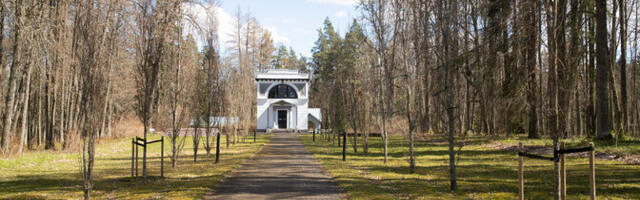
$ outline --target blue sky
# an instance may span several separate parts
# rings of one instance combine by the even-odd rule
[[[358,13],[355,7],[356,0],[220,0],[219,5],[222,9],[224,13],[218,13],[220,32],[220,38],[223,42],[230,39],[227,35],[233,31],[233,23],[230,22],[239,8],[245,13],[249,11],[261,24],[272,32],[276,45],[283,44],[287,46],[291,46],[297,53],[307,56],[311,55],[310,51],[317,37],[317,29],[322,27],[322,23],[326,17],[329,17],[338,31],[343,35],[353,18],[357,17]]]

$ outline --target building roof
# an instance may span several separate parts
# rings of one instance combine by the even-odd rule
[[[257,70],[255,79],[258,81],[263,80],[298,80],[307,81],[311,78],[309,73],[303,73],[297,70],[283,69],[266,69],[264,70]]]

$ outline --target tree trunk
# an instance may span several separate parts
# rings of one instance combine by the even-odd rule
[[[108,137],[112,137],[112,122],[113,108],[112,101],[114,101],[110,98],[108,98],[107,101],[109,102],[108,104],[107,121],[106,123],[107,127],[107,135]]]
[[[20,139],[18,152],[21,153],[23,152],[23,148],[26,144],[27,136],[27,128],[29,105],[30,90],[31,84],[31,74],[32,70],[30,66],[27,66],[27,71],[25,87],[26,88],[23,106],[22,121]]]
[[[620,104],[622,117],[621,127],[620,132],[628,132],[628,113],[627,108],[628,110],[627,103],[627,80],[626,73],[627,75],[626,66],[626,43],[627,39],[626,30],[627,25],[626,16],[626,5],[624,0],[619,0],[619,4],[620,10],[619,9],[620,27],[620,42],[621,46],[620,57],[620,86],[621,106]]]
[[[407,118],[409,133],[408,135],[409,139],[409,149],[410,173],[414,173],[415,171],[415,167],[414,146],[414,141],[413,137],[414,133],[414,127],[412,118],[411,101],[412,96],[411,95],[411,88],[408,84],[407,87],[407,94],[406,96],[408,101],[406,106],[407,112]]]
[[[449,160],[450,190],[453,191],[457,190],[457,180],[456,169],[455,152],[454,148],[455,144],[455,111],[454,113],[455,105],[455,101],[454,96],[457,92],[454,85],[455,81],[456,63],[452,59],[458,56],[457,53],[457,45],[456,43],[458,38],[454,37],[451,33],[458,31],[457,26],[455,21],[458,19],[457,12],[457,2],[454,0],[443,2],[440,9],[443,9],[440,17],[443,21],[442,35],[443,51],[444,58],[442,59],[446,71],[444,73],[444,87],[445,97],[444,102],[446,107],[447,121],[448,148]]]
[[[352,102],[351,109],[351,119],[354,132],[353,141],[352,145],[355,153],[356,152],[357,154],[357,147],[358,123],[358,118],[357,116],[359,115],[355,108],[357,106],[357,102],[356,97],[351,97]],[[355,95],[354,87],[351,83],[352,95]]]
[[[527,21],[531,24],[525,25],[527,28],[527,34],[528,40],[526,49],[525,62],[528,66],[528,77],[527,100],[529,108],[529,121],[528,138],[539,138],[537,131],[537,103],[536,90],[537,86],[536,81],[536,62],[537,32],[537,19],[536,14],[537,4],[537,0],[529,0],[529,5],[527,11]]]
[[[549,54],[549,58],[547,92],[547,100],[548,108],[547,112],[548,132],[552,137],[556,137],[558,132],[557,119],[557,79],[557,71],[556,67],[557,61],[557,41],[555,37],[557,32],[553,31],[555,29],[548,29],[548,38],[549,43],[548,48]],[[553,18],[557,15],[549,11],[553,8],[548,8],[551,3],[548,3],[547,6],[547,18],[552,18],[548,20],[551,27],[555,26],[555,23],[553,23]]]
[[[616,130],[616,133],[619,133],[621,129],[621,114],[619,104],[619,100],[616,88],[615,87],[615,78],[614,76],[615,72],[612,66],[611,68],[610,66],[608,76],[609,74],[608,80],[611,87],[609,91],[611,101],[609,102],[613,112],[612,111],[611,117],[615,120],[613,124],[613,129]]]
[[[177,164],[178,154],[177,149],[176,143],[177,141],[177,136],[175,137],[171,137],[172,152],[171,157],[171,162],[172,168],[176,169],[175,168]],[[174,133],[175,135],[175,132]]]
[[[200,136],[198,132],[199,126],[199,118],[197,117],[195,119],[197,122],[195,127],[194,125],[194,135],[192,136],[193,148],[193,162],[197,162],[197,154],[199,147],[199,138]],[[199,115],[195,115],[197,116]]]
[[[456,173],[455,152],[454,148],[455,142],[454,138],[455,130],[455,125],[454,108],[453,101],[454,103],[453,94],[454,94],[453,89],[452,72],[454,70],[450,70],[445,76],[446,86],[447,87],[446,92],[446,98],[448,122],[447,126],[448,130],[448,141],[449,145],[448,145],[450,176],[450,190],[453,191],[457,190],[457,178]],[[454,66],[447,66],[447,68],[451,68]]]
[[[583,21],[582,12],[585,8],[579,1],[570,1],[570,6],[571,8],[569,24],[570,28],[570,47],[569,56],[567,60],[568,73],[567,80],[565,87],[569,88],[564,92],[567,92],[565,101],[566,107],[570,107],[570,93],[573,92],[575,109],[574,110],[575,113],[573,121],[573,126],[569,125],[567,129],[574,127],[573,132],[575,136],[581,133],[580,127],[581,125],[580,120],[580,101],[578,93],[579,89],[578,85],[579,81],[576,81],[576,77],[583,74],[577,74],[579,66],[584,54],[584,50],[579,50],[583,44],[580,37],[582,29],[581,22]],[[565,114],[569,117],[569,112]]]
[[[609,105],[609,87],[608,82],[609,62],[609,53],[607,41],[607,20],[606,1],[596,1],[596,53],[597,57],[596,92],[597,97],[596,102],[597,106],[596,110],[597,126],[597,130],[596,134],[597,138],[604,139],[611,138],[611,125]]]
[[[539,109],[538,114],[539,123],[538,124],[543,135],[548,135],[548,128],[547,123],[548,119],[546,119],[546,112],[549,112],[545,109],[545,104],[546,100],[542,96],[544,95],[543,88],[543,78],[542,74],[543,70],[542,63],[543,58],[542,53],[542,28],[537,28],[537,41],[538,39],[537,48],[537,57],[539,65],[538,66],[538,74],[541,76],[538,78],[539,82],[537,92],[541,96],[537,100],[537,104]],[[542,4],[539,0],[536,5],[541,9],[537,9],[537,14],[536,19],[538,23],[538,27],[542,27]]]
[[[366,155],[368,155],[368,151],[369,143],[368,137],[371,129],[369,127],[372,125],[366,122],[368,122],[370,118],[368,106],[366,104],[361,106],[365,107],[363,108],[364,115],[360,121],[361,126],[363,127],[361,131],[363,135],[362,137],[363,141],[363,153]]]
[[[101,121],[101,126],[99,134],[100,137],[104,137],[105,135],[105,127],[107,123],[108,112],[109,104],[110,101],[109,100],[111,97],[111,87],[112,83],[111,78],[111,66],[109,66],[110,69],[108,70],[107,79],[108,83],[107,84],[106,99],[108,99],[104,102],[103,113],[104,113],[102,118]]]
[[[61,83],[60,81],[61,88],[59,89],[60,93],[59,105],[60,118],[58,126],[60,138],[61,144],[62,142],[62,147],[63,149],[67,147],[65,139],[64,125],[65,119],[65,107],[64,109],[65,102],[65,98],[67,94],[65,91],[65,71],[66,67],[64,62],[65,60],[61,58],[61,62],[60,67],[62,71],[60,77],[61,75]]]
[[[5,4],[1,4],[3,5],[0,5],[0,33],[4,33],[5,17],[6,8]],[[4,34],[0,34],[0,47],[4,47]],[[4,62],[4,53],[0,54],[0,66],[5,66],[3,60]],[[0,83],[3,83],[4,76],[0,78]],[[4,69],[0,69],[1,72]],[[2,87],[0,87],[0,90],[2,90]],[[1,94],[0,97],[1,99]]]
[[[557,80],[556,85],[558,93],[557,111],[558,129],[558,137],[566,138],[568,133],[569,126],[567,124],[569,116],[570,108],[569,102],[571,95],[570,91],[573,89],[572,77],[573,75],[569,60],[566,56],[566,41],[565,37],[567,9],[567,0],[558,0],[556,5],[559,6],[556,8],[557,14],[557,18],[555,19],[556,25],[555,31],[557,31],[555,35],[556,43],[556,52],[557,56],[556,58]]]
[[[382,131],[383,149],[384,159],[384,163],[387,164],[388,160],[388,139],[386,123],[386,116],[385,102],[384,97],[380,97],[382,105],[381,107],[380,105],[381,117]],[[382,87],[380,87],[380,94],[382,94]]]
[[[37,98],[38,98],[37,111],[37,135],[38,147],[41,147],[43,138],[42,116],[42,95],[38,95]],[[38,84],[38,93],[41,94],[42,92],[42,85],[41,87],[42,78]],[[41,75],[40,75],[41,77],[43,76]]]
[[[15,18],[13,52],[13,57],[8,80],[8,90],[6,94],[5,101],[3,124],[3,128],[1,137],[0,150],[3,154],[9,154],[9,144],[11,140],[11,130],[13,119],[14,112],[13,107],[15,103],[15,96],[17,85],[17,75],[22,66],[22,44],[23,46],[22,37],[23,32],[22,27],[24,25],[22,16],[23,12],[22,1],[18,0],[15,6]]]
[[[427,133],[431,132],[431,124],[429,116],[429,112],[430,106],[429,107],[430,91],[429,67],[428,63],[425,57],[425,61],[421,64],[423,64],[424,78],[423,76],[424,86],[424,90],[423,88],[424,94],[424,113],[423,117],[422,128],[423,132]],[[427,53],[426,49],[423,49],[423,53],[427,54]]]
[[[588,26],[587,30],[588,49],[588,62],[586,65],[586,73],[587,77],[586,82],[587,103],[586,107],[586,129],[587,135],[592,136],[596,136],[596,105],[595,107],[596,99],[595,85],[596,81],[596,66],[595,62],[596,58],[595,41],[595,22],[594,18],[588,18],[587,22]],[[595,12],[592,7],[589,7],[589,11],[596,13]]]
[[[638,107],[640,103],[637,95],[637,91],[640,86],[636,85],[638,84],[637,79],[639,75],[637,70],[638,66],[638,47],[637,43],[638,39],[638,32],[634,31],[633,49],[633,53],[632,76],[632,85],[631,83],[632,92],[631,96],[632,102],[631,118],[633,118],[630,123],[633,123],[636,128],[631,131],[635,131],[634,135],[637,136],[640,134],[640,111]],[[638,13],[638,9],[634,10],[635,15],[635,19],[639,19]],[[640,20],[634,20],[635,24],[634,28],[638,28],[639,23],[637,22]],[[634,4],[638,2],[634,0]]]
[[[559,127],[558,116],[559,111],[558,98],[559,94],[558,89],[558,73],[559,75],[558,66],[564,64],[558,62],[564,62],[564,53],[560,53],[561,50],[564,51],[564,26],[559,24],[564,23],[564,19],[561,14],[563,5],[553,4],[557,2],[546,1],[546,3],[548,26],[553,28],[548,28],[549,58],[549,66],[547,94],[548,94],[548,107],[549,107],[547,120],[549,133],[553,140],[553,145],[554,149],[557,149],[559,137],[562,135],[559,129],[564,127]],[[554,199],[558,200],[561,198],[560,194],[560,171],[558,162],[554,162]],[[562,31],[556,30],[562,26]],[[560,66],[561,70],[565,67]],[[563,0],[559,2],[564,2]]]

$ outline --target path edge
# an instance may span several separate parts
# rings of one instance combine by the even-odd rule
[[[214,196],[217,191],[216,190],[220,184],[223,184],[228,181],[228,178],[236,174],[239,169],[245,165],[250,161],[255,160],[256,156],[262,152],[265,146],[269,145],[273,136],[271,136],[270,138],[269,136],[269,141],[263,145],[252,155],[244,160],[237,166],[228,173],[217,183],[213,186],[210,187],[208,192],[203,195],[201,199],[208,199],[208,197]]]
[[[296,138],[302,143],[305,149],[313,158],[317,163],[318,164],[320,169],[323,173],[325,175],[329,177],[329,181],[334,185],[341,191],[343,198],[343,199],[347,200],[350,199],[348,194],[345,189],[341,186],[335,178],[335,176],[333,176],[323,164],[307,147],[308,146],[304,144],[300,138],[298,134],[296,134]]]

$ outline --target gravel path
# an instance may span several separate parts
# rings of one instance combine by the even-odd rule
[[[265,145],[262,150],[245,164],[234,171],[232,175],[215,187],[212,193],[204,199],[324,199],[345,199],[345,196],[338,186],[330,180],[332,179],[324,173],[318,161],[310,154],[299,140],[296,135],[287,133],[281,133],[273,136],[269,144]]]

